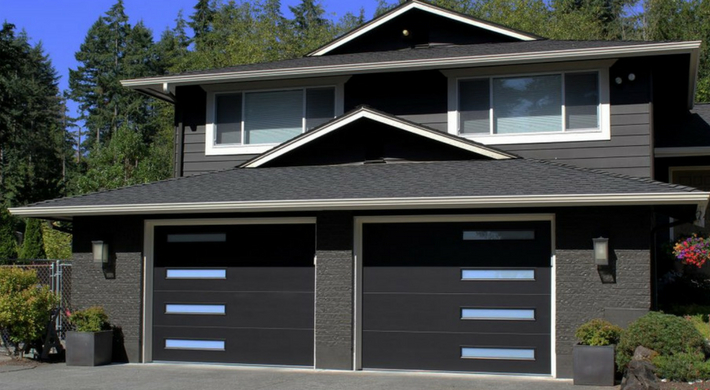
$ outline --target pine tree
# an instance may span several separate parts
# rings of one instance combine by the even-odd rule
[[[27,260],[38,259],[46,259],[42,234],[41,221],[33,218],[27,220],[23,239],[23,243],[20,251],[19,258]]]
[[[9,259],[15,259],[17,256],[17,245],[15,235],[15,223],[14,219],[5,208],[0,205],[0,264],[2,264]]]
[[[16,206],[59,196],[62,192],[63,178],[63,167],[62,160],[70,147],[62,119],[64,108],[58,89],[58,78],[49,58],[45,55],[41,44],[31,46],[28,37],[23,33],[15,36],[13,24],[4,23],[0,33],[0,202],[6,206]]]

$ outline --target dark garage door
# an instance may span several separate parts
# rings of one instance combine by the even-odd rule
[[[362,368],[525,373],[550,374],[550,222],[517,222],[512,223],[414,223],[364,224],[363,229],[363,283]]]
[[[313,261],[315,244],[315,225],[299,224],[283,225],[256,225],[155,227],[153,323],[153,361],[219,362],[276,365],[313,365],[314,277]]]

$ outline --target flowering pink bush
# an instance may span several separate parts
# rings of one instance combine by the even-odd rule
[[[699,269],[710,257],[710,238],[698,237],[695,233],[692,236],[677,242],[673,249],[674,256],[684,264],[689,264],[697,266]]]

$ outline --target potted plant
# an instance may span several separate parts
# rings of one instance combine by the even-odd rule
[[[94,366],[103,365],[111,363],[112,350],[113,332],[108,322],[108,317],[102,307],[96,306],[71,313],[67,312],[70,322],[76,330],[67,332],[66,339],[66,364],[69,366]]]
[[[575,335],[579,343],[573,348],[573,377],[575,385],[613,386],[615,375],[615,345],[619,340],[622,330],[621,328],[601,319],[594,319],[578,327]]]

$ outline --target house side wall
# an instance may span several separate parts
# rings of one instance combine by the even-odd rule
[[[610,68],[611,139],[606,141],[595,141],[497,145],[492,146],[529,158],[550,160],[591,169],[601,169],[616,173],[642,177],[652,177],[652,133],[654,108],[651,104],[651,72],[645,62],[653,62],[652,58],[640,59],[621,59]],[[441,131],[447,131],[447,78],[437,70],[426,71],[353,75],[345,85],[344,112],[363,104],[371,107]],[[185,176],[212,171],[232,168],[254,157],[254,155],[205,156],[205,128],[206,94],[199,86],[178,88],[178,124],[183,150],[175,173]],[[628,79],[631,72],[636,77],[632,82]],[[615,82],[616,77],[623,79],[620,85]]]
[[[650,212],[645,208],[623,209],[606,208],[580,211],[561,211],[556,214],[556,330],[557,376],[564,378],[572,377],[572,349],[576,341],[574,334],[577,327],[587,321],[596,318],[603,318],[622,326],[646,312],[651,305],[651,252],[649,246],[652,221]],[[609,268],[598,268],[594,263],[592,251],[592,238],[603,235],[609,238],[611,262]]]
[[[104,218],[99,217],[85,218],[74,218],[72,278],[72,300],[71,304],[74,309],[83,309],[93,306],[103,306],[108,314],[110,323],[121,330],[123,337],[123,344],[115,344],[113,360],[119,362],[139,362],[141,358],[140,348],[141,342],[143,264],[142,259],[143,224],[141,219],[120,217]],[[92,240],[103,240],[108,243],[111,256],[111,263],[107,268],[100,263],[94,263],[91,244]]]

